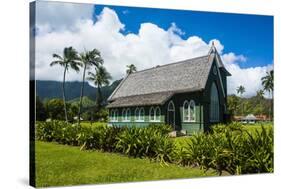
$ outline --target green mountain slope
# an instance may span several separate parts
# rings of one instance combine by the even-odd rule
[[[44,100],[54,98],[62,98],[62,83],[58,81],[49,81],[37,80],[36,83],[36,95],[40,97],[40,99],[44,101]],[[80,93],[81,87],[82,82],[74,81],[72,82],[67,82],[65,83],[66,95],[66,99],[67,101],[75,99],[80,97]],[[105,98],[106,100],[122,80],[117,80],[112,83],[112,84],[108,86],[102,87],[101,91],[104,98]],[[85,82],[84,91],[84,96],[90,97],[88,98],[95,101],[96,97],[97,88],[89,85],[88,82]]]

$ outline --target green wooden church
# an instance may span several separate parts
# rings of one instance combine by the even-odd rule
[[[170,124],[174,130],[184,132],[188,134],[200,131],[207,131],[213,123],[224,122],[227,108],[227,76],[231,76],[224,66],[222,60],[213,44],[209,52],[206,56],[204,56],[190,59],[161,66],[157,66],[152,68],[140,71],[127,75],[113,92],[109,98],[107,107],[109,111],[109,125],[120,126],[130,126],[145,127],[152,123],[163,123]]]

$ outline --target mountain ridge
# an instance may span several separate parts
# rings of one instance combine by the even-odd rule
[[[55,98],[62,98],[62,83],[61,81],[41,80],[37,80],[36,83],[36,94],[40,99],[44,101],[45,100]],[[81,88],[82,82],[80,81],[66,81],[65,84],[66,100],[69,101],[77,98],[80,97]],[[104,99],[107,99],[110,95],[115,89],[118,86],[122,79],[118,80],[115,80],[111,85],[102,87],[101,90]],[[84,96],[88,96],[91,100],[95,100],[96,98],[97,88],[92,86],[87,82],[85,82],[84,85]]]

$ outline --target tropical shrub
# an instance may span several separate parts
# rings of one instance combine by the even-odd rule
[[[36,123],[36,139],[44,141],[54,141],[63,144],[81,146],[81,149],[92,150],[100,150],[110,152],[118,152],[132,157],[149,158],[165,164],[170,163],[175,163],[184,166],[199,166],[204,170],[213,169],[220,174],[225,171],[231,174],[262,173],[269,172],[273,172],[273,128],[266,129],[263,125],[260,130],[256,130],[253,132],[249,132],[243,128],[240,124],[234,123],[228,126],[222,125],[217,125],[213,127],[211,132],[207,133],[198,133],[188,138],[183,138],[179,144],[175,143],[173,139],[169,138],[170,127],[166,125],[151,125],[145,128],[133,127],[110,127],[102,123],[96,123],[95,126],[81,126],[56,120]]]
[[[273,133],[272,129],[266,130],[263,126],[261,131],[256,130],[253,134],[246,131],[246,135],[239,129],[235,126],[226,126],[220,125],[214,127],[212,132],[208,134],[201,133],[193,135],[188,143],[176,151],[174,159],[178,160],[178,163],[182,165],[197,165],[206,170],[211,168],[217,170],[220,175],[224,171],[225,171],[231,174],[261,173],[266,172],[273,172]]]

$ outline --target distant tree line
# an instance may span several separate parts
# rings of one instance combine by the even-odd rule
[[[228,105],[228,110],[231,115],[235,116],[244,116],[248,114],[261,115],[266,115],[272,119],[273,119],[273,104],[274,78],[274,71],[272,70],[268,72],[267,71],[266,76],[265,76],[261,78],[261,80],[263,88],[257,91],[256,90],[256,95],[250,98],[244,98],[243,95],[246,91],[245,87],[241,85],[236,88],[237,95],[234,94],[229,96],[227,101]],[[265,91],[267,91],[271,97],[271,99],[267,99],[264,97]]]
[[[64,108],[64,104],[63,100],[58,98],[51,99],[45,100],[43,103],[39,96],[36,96],[36,120],[39,121],[46,121],[47,119],[58,120],[65,120]],[[108,111],[104,108],[106,107],[102,107],[98,110],[95,102],[94,102],[93,106],[91,102],[89,105],[84,105],[82,114],[81,115],[82,120],[89,121],[107,121],[108,117]],[[68,101],[66,104],[68,120],[68,122],[75,122],[79,111],[79,101],[72,102],[72,103]],[[85,96],[84,99],[85,101]]]

